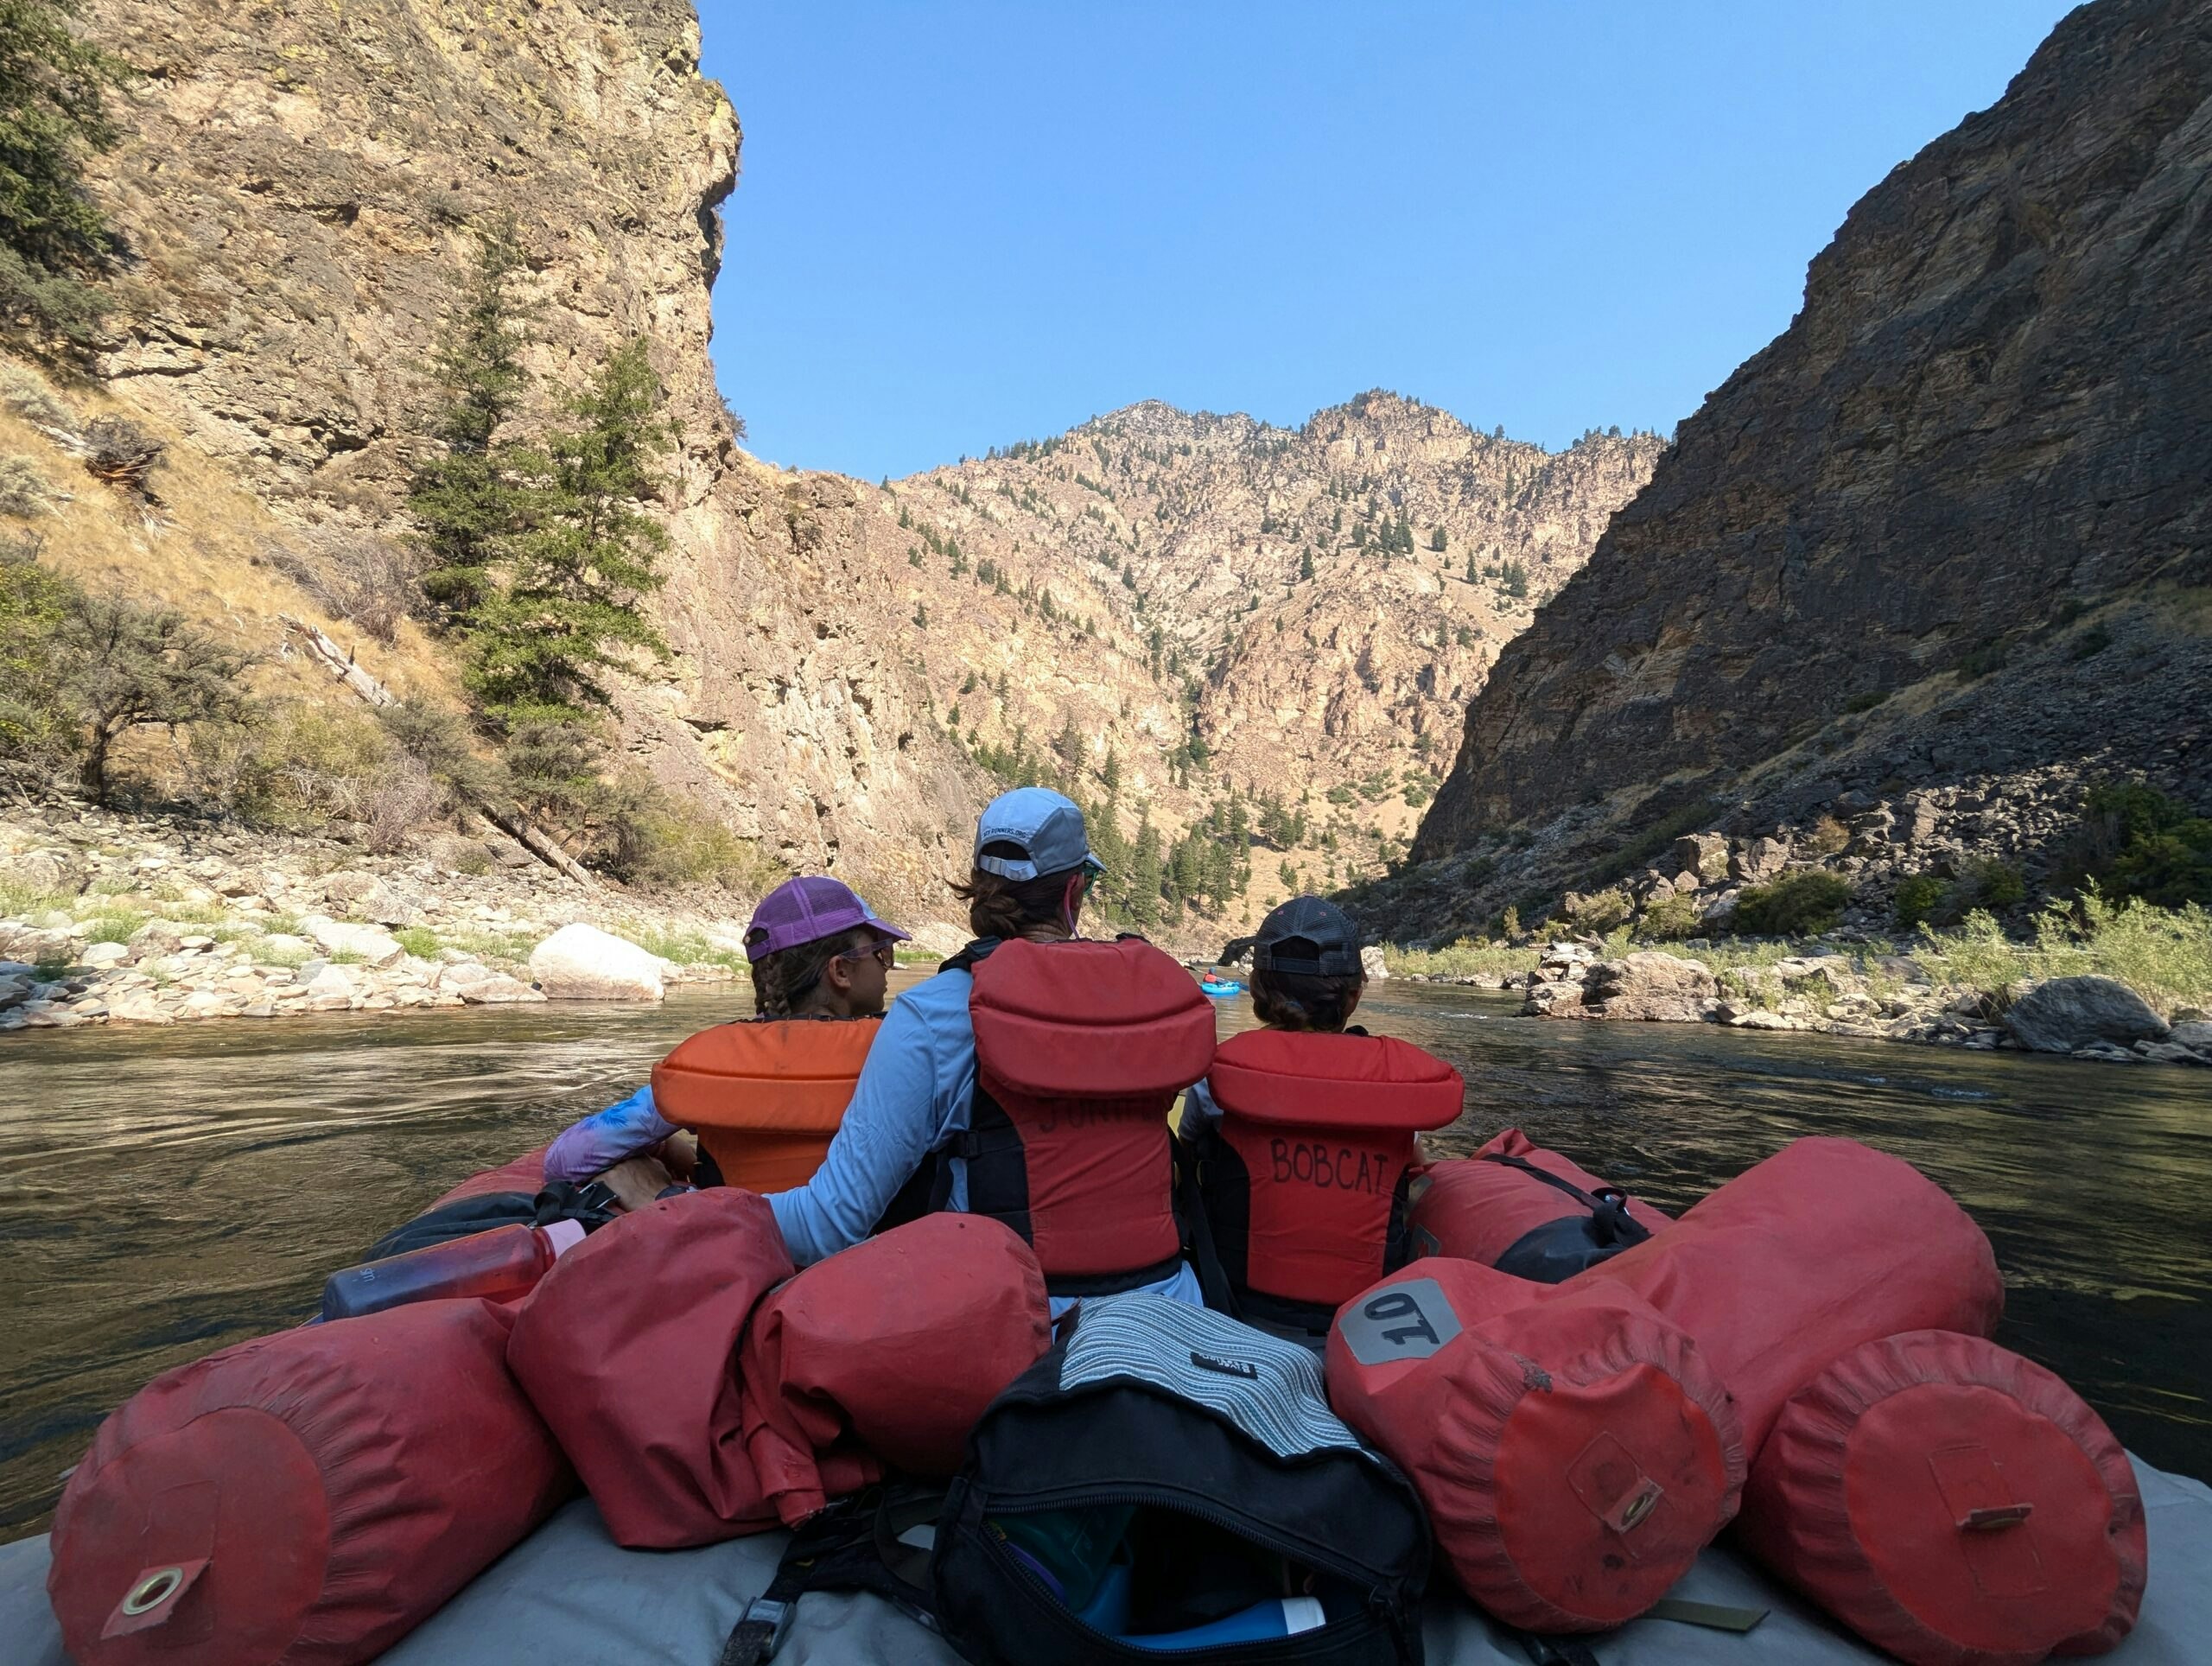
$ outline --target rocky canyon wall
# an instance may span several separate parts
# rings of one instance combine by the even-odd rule
[[[2032,635],[2110,600],[2212,577],[2212,6],[2197,0],[2097,0],[2067,16],[1998,103],[1935,142],[1866,194],[1809,269],[1803,308],[1788,330],[1709,397],[1585,565],[1510,645],[1470,708],[1457,763],[1418,836],[1416,857],[1440,859],[1500,830],[1662,784],[1674,802],[1735,793],[1742,773],[1890,694],[1952,671],[1971,677],[2000,669]],[[1931,742],[1925,726],[1891,735],[1868,768],[1923,780],[1975,766],[1984,734],[1957,728]],[[2005,767],[2030,769],[2082,745],[2079,724],[2050,722],[2029,686],[2012,703]],[[2153,760],[2170,737],[2152,733],[2102,766]],[[2184,707],[2190,677],[2167,666]],[[2129,678],[2117,655],[2102,674]]]

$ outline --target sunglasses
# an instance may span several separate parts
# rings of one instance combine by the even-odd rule
[[[893,942],[887,940],[868,948],[846,951],[833,958],[844,961],[854,961],[872,957],[887,970],[895,968],[895,951]]]

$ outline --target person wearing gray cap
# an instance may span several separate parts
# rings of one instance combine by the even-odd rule
[[[1073,944],[1065,963],[1058,953],[1043,957],[1058,968],[1077,968],[1076,951],[1150,969],[1149,957],[1172,970],[1199,1008],[1207,1004],[1174,962],[1143,943],[1084,944],[1076,941],[1083,903],[1103,867],[1090,849],[1080,807],[1058,792],[1030,785],[1003,793],[986,807],[977,824],[970,874],[953,892],[966,903],[976,944],[892,1004],[825,1160],[809,1185],[767,1195],[794,1262],[802,1268],[863,1239],[874,1231],[937,1207],[968,1211],[971,1160],[982,1160],[972,1126],[980,1106],[996,1111],[988,1094],[980,1093],[976,1034],[970,999],[983,961],[1004,946]],[[1197,1279],[1179,1257],[1179,1243],[1141,1287],[1199,1305]],[[1213,1031],[1207,1015],[1203,1048],[1178,1088],[1203,1075]],[[1030,951],[1018,949],[1000,963],[1020,962]],[[1171,1180],[1160,1205],[1172,1217]],[[1164,1145],[1165,1102],[1155,1130]],[[978,1199],[976,1207],[1006,1217]],[[1173,1172],[1163,1149],[1163,1174]],[[1056,1294],[1055,1313],[1068,1303]]]

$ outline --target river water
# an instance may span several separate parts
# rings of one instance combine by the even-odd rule
[[[156,1029],[122,1027],[22,1034],[0,1040],[0,1541],[39,1529],[99,1419],[150,1376],[231,1342],[296,1321],[313,1309],[324,1276],[460,1179],[543,1141],[571,1118],[628,1092],[676,1040],[736,1013],[744,996],[726,988],[649,1008],[559,1005]],[[2011,1292],[2001,1340],[2059,1370],[2104,1414],[2126,1444],[2158,1466],[2212,1478],[2212,1076],[2168,1067],[2124,1067],[1694,1026],[1520,1021],[1506,997],[1392,982],[1372,989],[1362,1020],[1449,1057],[1468,1078],[1468,1112],[1442,1143],[1464,1152],[1509,1123],[1673,1211],[1800,1135],[1854,1136],[1912,1160],[1957,1194],[1992,1237]],[[1242,999],[1221,1003],[1224,1033],[1252,1021]]]

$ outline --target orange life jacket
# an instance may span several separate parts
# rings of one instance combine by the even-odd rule
[[[1362,1034],[1255,1030],[1232,1036],[1217,1050],[1208,1089],[1222,1114],[1218,1126],[1200,1137],[1197,1188],[1211,1254],[1200,1256],[1207,1283],[1225,1282],[1232,1311],[1249,1319],[1323,1335],[1338,1306],[1404,1262],[1406,1196],[1416,1130],[1444,1127],[1459,1116],[1465,1091],[1460,1074],[1442,1060],[1402,1040]],[[1209,1288],[1211,1306],[1222,1294]]]
[[[810,1180],[827,1153],[880,1024],[880,1019],[789,1018],[738,1021],[709,1027],[681,1043],[652,1071],[655,1109],[664,1120],[695,1131],[728,1185],[762,1193],[801,1186]]]
[[[1182,1256],[1168,1115],[1177,1093],[1204,1076],[1214,1050],[1213,1007],[1178,962],[1138,938],[1110,942],[1033,943],[1020,939],[971,945],[947,966],[969,969],[977,1077],[969,1128],[947,1153],[965,1158],[968,1211],[1004,1221],[1032,1245],[1053,1295],[1097,1294],[1154,1282],[1173,1274]]]

